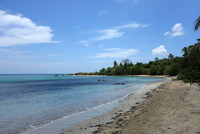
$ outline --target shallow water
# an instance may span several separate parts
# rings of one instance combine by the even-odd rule
[[[88,110],[97,106],[111,102],[120,99],[128,94],[136,91],[149,83],[157,82],[165,80],[163,78],[151,77],[126,77],[104,76],[78,76],[56,77],[52,74],[46,75],[48,74],[43,75],[42,74],[38,75],[0,75],[0,133],[12,133],[21,132],[27,129],[34,128],[52,121],[66,116],[69,117],[73,114]],[[117,83],[125,83],[125,85],[112,85]],[[130,86],[134,88],[126,88]],[[97,81],[100,79],[102,81]]]

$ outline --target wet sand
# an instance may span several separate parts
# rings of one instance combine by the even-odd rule
[[[185,134],[200,134],[200,86],[194,84],[184,83],[181,81],[166,81],[168,82],[163,82],[151,84],[132,95],[128,102],[115,109],[111,112],[102,116],[88,120],[66,130],[62,133],[69,134],[91,134],[89,133],[98,134],[104,134],[102,133],[111,134],[115,134],[119,133],[126,134]]]

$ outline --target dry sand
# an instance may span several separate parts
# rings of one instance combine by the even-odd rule
[[[141,90],[132,95],[128,102],[121,106],[115,109],[111,112],[107,114],[81,123],[65,131],[64,133],[69,134],[91,134],[89,133],[98,134],[116,134],[120,133],[125,134],[200,134],[200,86],[196,85],[191,85],[187,83],[183,83],[182,81],[167,81],[169,82],[152,84]]]

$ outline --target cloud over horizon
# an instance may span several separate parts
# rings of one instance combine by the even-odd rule
[[[0,57],[1,61],[2,59],[7,60],[11,60],[11,59],[15,61],[21,60],[23,59],[34,58],[38,58],[42,56],[38,55],[34,55],[36,54],[34,53],[33,52],[29,50],[25,51],[17,50],[19,49],[14,49],[0,48],[0,55],[1,59]]]
[[[92,58],[109,58],[107,57],[112,58],[127,58],[136,54],[140,51],[136,49],[128,49],[114,48],[108,48],[110,49],[106,49],[102,50],[107,52],[98,53],[96,56],[92,56]]]
[[[168,55],[167,50],[166,50],[164,45],[162,45],[152,50],[152,55]]]
[[[50,27],[48,26],[40,26],[36,25],[33,21],[28,18],[24,17],[20,14],[12,15],[14,14],[8,14],[6,11],[0,10],[0,47],[7,47],[12,46],[29,44],[38,43],[57,43],[56,41],[52,41],[53,34],[51,34],[52,31]]]

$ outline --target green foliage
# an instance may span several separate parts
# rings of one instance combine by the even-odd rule
[[[200,42],[198,38],[197,40],[198,42],[193,45],[190,45],[188,49],[187,55],[186,56],[190,62],[191,64],[191,65],[200,67]]]
[[[185,68],[178,73],[178,78],[184,80],[184,82],[190,82],[190,83],[194,82],[200,84],[200,68],[194,67],[195,66],[191,66],[187,68]]]
[[[163,75],[164,74],[163,70],[164,71],[163,67],[160,65],[158,65],[157,68],[157,74],[159,75]]]
[[[108,67],[105,72],[106,75],[115,75],[114,70],[113,68]]]
[[[115,61],[114,60],[114,64],[113,68],[116,68],[118,65],[119,64]]]
[[[145,75],[149,75],[150,73],[150,69],[148,68],[142,68],[142,73],[140,74]]]
[[[178,73],[178,78],[184,80],[186,82],[191,82],[189,83],[195,82],[199,84],[200,84],[200,41],[198,38],[197,40],[198,42],[193,45],[191,45],[188,47],[184,47],[182,50],[182,52],[184,52],[183,56],[184,58],[181,65],[181,69]]]
[[[103,75],[104,75],[106,70],[107,69],[103,68],[100,70],[100,74]]]
[[[150,68],[150,75],[156,75],[157,73],[157,66],[156,65],[152,65]]]
[[[155,61],[158,61],[158,57],[157,58],[156,56]]]
[[[169,75],[171,68],[170,66],[166,66],[166,68],[164,70],[164,75]]]
[[[170,60],[174,59],[174,55],[170,54],[168,56],[169,61]]]
[[[167,75],[174,76],[178,74],[176,73],[178,73],[180,68],[180,64],[179,63],[175,63],[175,61],[171,66],[167,66],[164,71],[164,74]]]
[[[139,66],[138,66],[134,65],[136,66],[131,66],[130,69],[130,74],[133,75],[140,75],[142,72],[142,68]]]

